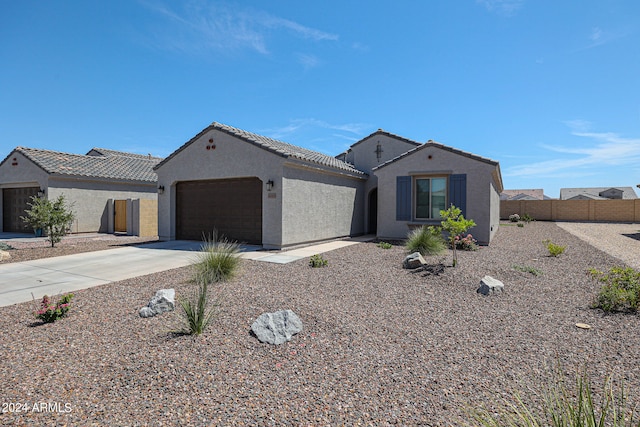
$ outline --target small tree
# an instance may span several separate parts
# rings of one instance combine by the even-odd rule
[[[53,202],[43,197],[32,196],[29,204],[30,208],[24,212],[28,215],[20,217],[25,223],[31,226],[35,230],[39,228],[44,230],[53,248],[57,242],[61,241],[62,237],[66,235],[67,231],[75,217],[69,206],[67,206],[64,195],[61,195]]]
[[[453,251],[453,267],[456,267],[457,263],[457,250],[455,241],[456,237],[464,233],[469,229],[475,226],[476,224],[473,220],[464,218],[461,209],[456,207],[452,204],[449,209],[440,211],[440,215],[444,219],[441,221],[442,229],[448,233],[448,241]]]

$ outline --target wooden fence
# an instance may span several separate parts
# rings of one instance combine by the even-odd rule
[[[527,214],[536,220],[567,221],[626,222],[640,222],[640,199],[619,199],[615,200],[504,200],[500,202],[500,219],[506,219],[513,214],[523,215]]]

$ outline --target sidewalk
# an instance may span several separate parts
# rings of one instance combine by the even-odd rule
[[[38,298],[46,294],[51,295],[78,290],[189,265],[193,262],[201,246],[201,242],[191,241],[169,241],[63,256],[16,263],[0,264],[0,307],[33,300],[32,293]],[[373,239],[372,235],[352,239],[328,242],[287,251],[273,252],[260,251],[260,246],[243,245],[240,257],[246,259],[283,264]]]

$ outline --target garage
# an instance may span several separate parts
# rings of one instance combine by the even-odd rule
[[[31,232],[32,230],[24,224],[20,217],[25,215],[25,210],[30,208],[28,204],[31,200],[31,197],[37,195],[40,190],[38,187],[25,187],[21,188],[6,188],[2,189],[2,204],[3,232]]]
[[[235,178],[231,179],[184,181],[176,183],[176,238],[183,240],[201,240],[203,235],[210,236],[215,228],[219,236],[223,236],[230,240],[252,244],[262,244],[262,181],[257,178]]]

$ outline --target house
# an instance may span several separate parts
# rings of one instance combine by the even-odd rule
[[[281,248],[297,244],[368,233],[387,238],[404,239],[411,227],[439,222],[436,216],[423,217],[425,180],[431,180],[443,195],[433,196],[429,213],[437,207],[446,208],[450,202],[458,202],[478,224],[473,234],[481,243],[489,243],[498,225],[499,196],[502,186],[498,163],[432,142],[422,144],[379,130],[352,145],[346,152],[333,157],[223,124],[214,122],[184,144],[154,168],[158,177],[158,232],[161,239],[200,239],[216,230],[230,239],[260,245],[266,248]],[[398,196],[405,203],[408,197],[407,214],[401,218],[389,210],[396,206]],[[396,175],[412,181],[398,193]]]
[[[546,200],[547,198],[544,194],[543,189],[506,189],[501,192],[500,196],[500,200]]]
[[[162,159],[154,157],[98,148],[93,148],[86,155],[73,154],[55,151],[21,147],[16,147],[0,164],[0,178],[2,222],[0,232],[20,232],[29,231],[19,217],[24,215],[32,196],[46,197],[52,200],[63,194],[76,216],[70,230],[75,233],[90,232],[109,232],[120,231],[136,235],[157,236],[157,178],[153,168]]]
[[[636,199],[637,195],[632,187],[593,187],[589,188],[560,188],[560,200],[591,200]]]

